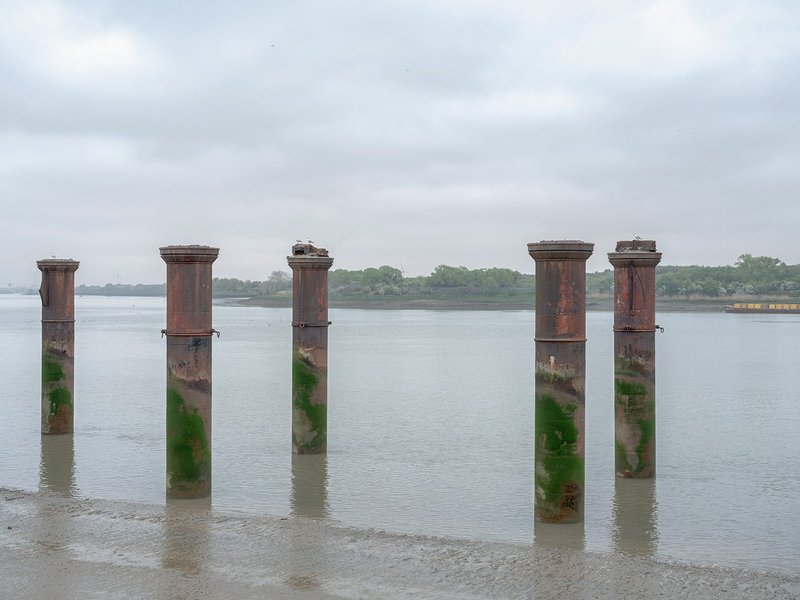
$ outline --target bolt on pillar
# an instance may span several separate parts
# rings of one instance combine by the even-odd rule
[[[527,249],[535,262],[535,340],[536,352],[535,393],[535,516],[538,521],[560,523],[582,521],[584,515],[585,449],[585,264],[595,244],[574,240],[530,242]]]
[[[655,416],[655,268],[662,258],[653,240],[617,241],[616,251],[607,254],[614,269],[614,292],[615,304],[614,327],[615,380],[615,469],[618,477],[643,478],[654,477],[656,461]]]
[[[293,272],[293,322],[292,379],[292,450],[297,454],[325,453],[327,449],[327,375],[328,319],[328,272],[333,262],[326,249],[300,243],[292,246],[292,256],[286,257]]]
[[[42,273],[42,280],[39,292],[42,304],[42,338],[41,431],[45,434],[64,434],[73,432],[74,424],[74,273],[78,268],[80,263],[71,259],[47,259],[37,261],[37,266]]]
[[[212,336],[215,332],[212,328],[212,263],[218,258],[219,248],[196,245],[160,247],[160,255],[167,265],[167,328],[161,332],[167,336],[166,495],[170,498],[201,498],[211,494],[212,385]]]

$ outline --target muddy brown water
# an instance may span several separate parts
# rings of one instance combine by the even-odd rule
[[[213,510],[280,516],[292,514],[394,532],[561,546],[795,573],[800,573],[800,438],[795,433],[800,417],[800,372],[794,366],[800,343],[800,316],[663,313],[657,319],[666,332],[657,335],[657,477],[653,482],[614,479],[612,312],[587,313],[586,445],[586,519],[581,525],[541,525],[533,522],[533,314],[528,311],[423,311],[331,309],[328,456],[291,456],[291,310],[223,305],[214,306],[214,327],[223,333],[213,340]],[[1,486],[33,491],[44,489],[71,496],[164,504],[165,394],[164,298],[86,297],[76,298],[75,436],[42,436],[39,432],[40,307],[37,296],[0,295],[4,352],[0,365],[3,459],[0,469]]]

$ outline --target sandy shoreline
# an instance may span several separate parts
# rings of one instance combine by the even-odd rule
[[[294,517],[283,518],[220,512],[189,501],[160,506],[114,501],[78,499],[0,488],[0,598],[313,598],[594,598],[800,598],[800,576],[663,562],[651,558],[536,547],[532,545],[478,542],[412,535],[398,535]]]

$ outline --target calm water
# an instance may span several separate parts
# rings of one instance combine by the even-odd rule
[[[657,320],[667,331],[657,336],[657,434],[658,476],[656,481],[618,481],[614,478],[612,313],[592,312],[587,315],[587,414],[586,519],[584,525],[543,525],[533,523],[533,316],[531,312],[331,310],[329,397],[329,455],[292,457],[290,441],[290,310],[216,305],[213,324],[223,335],[214,341],[213,508],[277,515],[296,514],[389,531],[583,547],[590,550],[635,552],[680,560],[800,573],[800,393],[800,370],[795,367],[800,346],[800,316],[664,313]],[[159,333],[165,322],[165,299],[80,297],[76,299],[76,415],[74,436],[42,437],[39,432],[40,306],[37,296],[0,295],[0,321],[4,335],[0,374],[2,407],[0,485],[28,490],[47,489],[78,496],[164,503],[165,344]]]

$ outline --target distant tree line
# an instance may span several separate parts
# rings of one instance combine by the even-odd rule
[[[656,285],[658,294],[662,296],[697,296],[720,297],[761,296],[788,296],[795,297],[800,295],[800,265],[787,265],[778,258],[742,254],[737,260],[734,266],[708,267],[658,267]]]
[[[787,265],[778,258],[742,254],[732,266],[709,267],[705,266],[657,266],[656,271],[656,292],[659,297],[691,298],[695,297],[728,298],[756,296],[761,297],[800,297],[800,265]],[[613,271],[609,269],[601,273],[587,274],[587,289],[588,293],[607,294],[613,293]]]
[[[335,270],[330,273],[329,280],[330,294],[334,297],[387,296],[427,296],[452,297],[460,296],[483,297],[529,295],[533,289],[533,275],[525,275],[513,270],[504,268],[468,269],[462,266],[458,267],[440,265],[428,276],[405,277],[399,269],[385,265],[377,268],[370,268],[360,271]]]
[[[329,291],[332,298],[353,299],[384,296],[451,298],[530,298],[535,289],[534,275],[503,268],[470,269],[439,264],[428,276],[406,277],[400,269],[384,265],[360,270],[335,269],[329,273]],[[755,296],[800,297],[800,265],[787,265],[778,258],[742,254],[732,266],[709,267],[699,266],[657,266],[656,271],[656,293],[662,297],[689,298],[709,297],[722,298]],[[213,278],[213,293],[215,297],[287,297],[291,295],[292,277],[288,272],[274,270],[265,281],[242,280],[234,278]],[[165,284],[107,284],[103,286],[77,286],[76,294],[152,296],[165,296]],[[608,269],[602,272],[587,274],[587,294],[597,296],[610,296],[613,292],[613,271]]]

